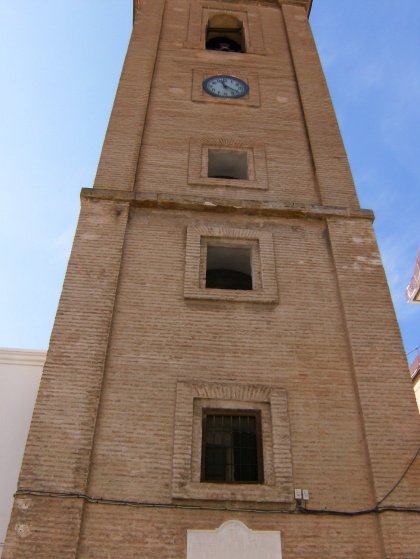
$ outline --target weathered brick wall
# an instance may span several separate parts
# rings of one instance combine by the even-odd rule
[[[100,159],[94,186],[99,189],[132,190],[137,166],[138,157],[148,109],[148,103],[155,65],[165,2],[165,0],[143,0],[140,4],[122,73]]]
[[[81,543],[81,557],[88,559],[101,559],[105,557],[135,559],[139,557],[147,559],[155,558],[178,559],[186,557],[186,533],[188,529],[216,529],[225,521],[234,518],[243,522],[255,530],[277,530],[281,531],[283,559],[301,559],[305,557],[327,558],[378,559],[383,558],[380,548],[379,536],[374,519],[343,519],[332,517],[300,517],[277,514],[251,514],[210,511],[185,511],[138,509],[130,510],[120,507],[89,506],[86,518],[86,530]],[[415,558],[416,554],[406,557]]]
[[[191,41],[202,24],[187,0],[143,0],[139,10],[92,194],[84,192],[81,215],[20,478],[21,495],[16,499],[4,554],[5,559],[102,558],[135,557],[156,558],[185,557],[186,529],[213,529],[229,518],[239,518],[252,529],[281,530],[284,558],[320,557],[370,559],[418,559],[419,514],[387,513],[354,517],[293,515],[293,493],[282,502],[255,502],[231,500],[232,507],[280,508],[283,513],[205,511],[88,504],[69,496],[78,492],[96,498],[164,505],[215,505],[206,501],[182,499],[179,484],[173,499],[174,422],[191,420],[175,409],[177,382],[262,385],[287,392],[288,432],[282,434],[291,450],[293,486],[310,489],[309,508],[354,511],[373,507],[400,477],[418,445],[418,418],[397,326],[367,212],[360,212],[337,124],[303,8],[296,5],[256,2],[228,2],[229,9],[249,9],[250,28],[261,32],[254,55],[222,54],[203,50]],[[188,226],[257,232],[272,235],[278,297],[271,302],[186,299],[184,293]],[[264,185],[255,189],[192,183],[189,178],[200,170],[196,147],[211,143],[257,147],[258,169],[265,163]],[[257,91],[251,104],[245,100],[235,105],[201,99],[196,75],[224,70],[250,77]],[[385,503],[398,506],[419,506],[420,471],[417,461]],[[200,250],[191,251],[192,258],[200,258]]]
[[[188,28],[192,26],[189,0],[168,3],[151,97],[147,126],[144,134],[136,181],[136,190],[148,192],[168,192],[180,194],[211,196],[224,196],[240,200],[244,199],[277,200],[310,203],[320,203],[293,66],[288,46],[287,36],[281,11],[274,5],[261,7],[256,18],[263,31],[265,54],[244,56],[239,53],[222,53],[194,48],[184,48]],[[194,164],[187,147],[191,140],[211,144],[219,142],[256,145],[261,143],[265,145],[269,190],[242,189],[219,186],[200,186],[187,184],[188,168]],[[209,73],[232,73],[240,76],[251,68],[257,77],[255,88],[259,90],[259,107],[249,107],[243,102],[216,102],[209,96],[204,97],[205,102],[192,102],[193,94],[191,84],[193,72],[204,68]]]
[[[398,478],[419,447],[418,419],[415,414],[415,400],[407,394],[412,389],[409,375],[405,373],[407,365],[402,346],[401,339],[380,257],[371,226],[364,222],[330,220],[328,225],[331,244],[350,344],[356,382],[364,423],[365,434],[373,472],[376,497],[380,500]],[[404,483],[389,501],[395,503],[396,496],[404,502],[420,503],[420,483],[406,476],[405,482],[412,481],[403,493]]]
[[[83,501],[76,500],[29,496],[16,497],[7,535],[5,547],[1,559],[74,559],[77,555],[77,549],[83,511]]]
[[[84,200],[77,230],[47,355],[20,475],[18,489],[49,493],[85,493],[89,474],[91,452],[111,323],[128,211],[128,204],[116,202]],[[81,520],[82,502],[75,504],[46,500],[34,496],[24,500],[16,499],[3,557],[72,557]]]
[[[302,8],[292,5],[284,5],[282,9],[286,26],[303,111],[314,164],[317,183],[323,205],[357,206],[358,204],[350,169],[333,108],[307,18]]]
[[[86,487],[92,440],[107,348],[109,330],[111,323],[128,211],[128,204],[85,200],[82,206],[79,223],[53,330],[31,426],[19,481],[19,488],[34,488],[38,490],[83,492]]]
[[[372,501],[366,477],[367,460],[364,450],[363,435],[348,356],[348,346],[334,272],[323,223],[319,221],[277,220],[229,217],[231,227],[247,229],[262,228],[273,233],[280,305],[216,301],[186,301],[183,296],[186,226],[193,224],[219,226],[226,222],[226,216],[160,211],[134,211],[131,216],[126,242],[97,431],[90,490],[94,495],[168,502],[171,498],[173,423],[176,381],[183,380],[268,384],[288,390],[295,485],[311,487],[313,507],[366,508]],[[349,482],[354,486],[348,493]]]

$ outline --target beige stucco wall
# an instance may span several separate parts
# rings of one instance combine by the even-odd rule
[[[420,377],[419,375],[414,384],[414,390],[417,403],[419,410],[419,414],[420,412]]]
[[[15,491],[27,435],[44,362],[46,351],[39,351],[16,349],[0,349],[0,488],[0,555],[2,549],[13,501],[13,495]]]

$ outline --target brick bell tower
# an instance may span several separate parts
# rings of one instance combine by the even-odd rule
[[[134,28],[93,189],[82,189],[80,217],[31,428],[2,559],[188,559],[419,558],[420,502],[419,421],[397,325],[372,228],[373,212],[359,208],[350,170],[308,22],[311,0],[138,0]]]

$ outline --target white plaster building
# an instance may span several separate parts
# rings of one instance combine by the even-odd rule
[[[420,412],[420,354],[418,354],[415,359],[412,363],[410,367],[410,372],[414,385],[414,390],[418,407]]]
[[[17,482],[32,414],[46,355],[46,351],[42,351],[15,349],[0,349],[0,556],[2,550],[13,502],[13,495],[17,486]]]

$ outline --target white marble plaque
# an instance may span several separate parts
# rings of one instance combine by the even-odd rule
[[[239,521],[232,520],[224,523],[215,530],[187,530],[187,559],[281,559],[281,537],[279,531],[256,531],[248,529],[246,525]]]

